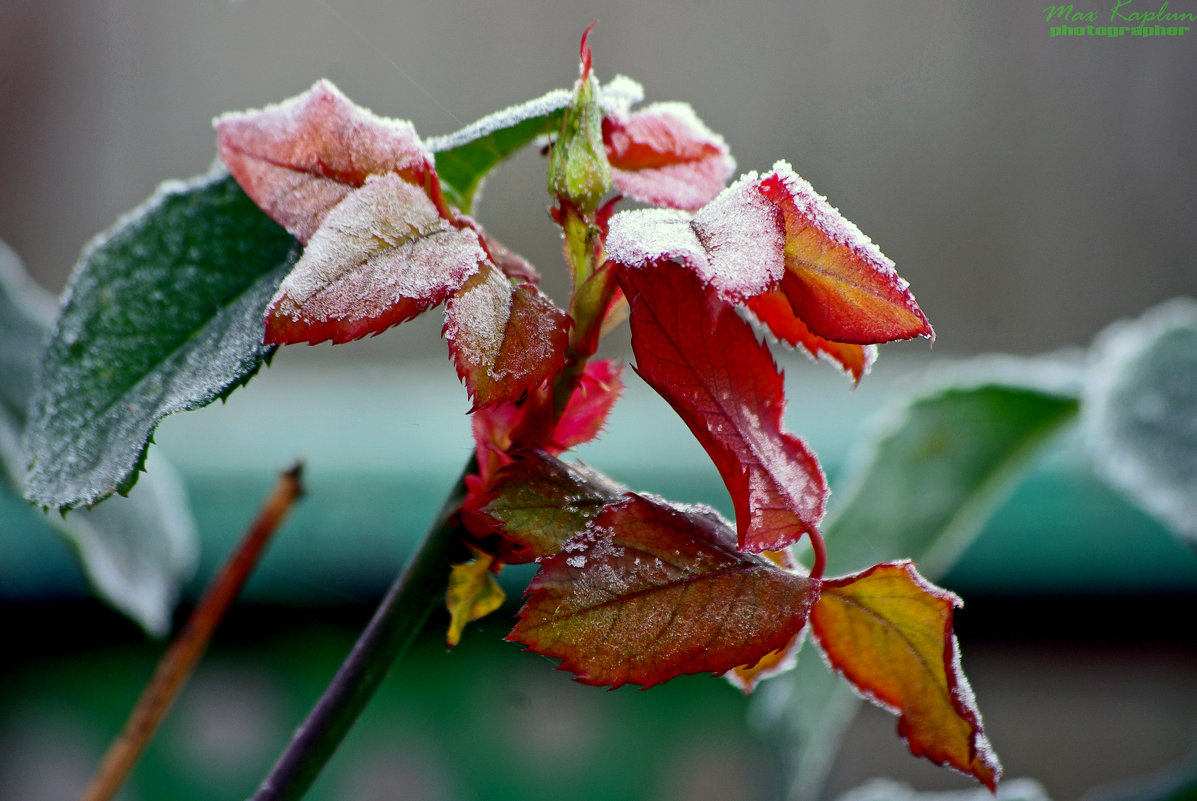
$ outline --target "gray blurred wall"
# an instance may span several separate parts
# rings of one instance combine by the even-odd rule
[[[214,155],[210,118],[222,111],[258,106],[294,95],[325,75],[356,101],[382,114],[411,119],[424,136],[444,133],[491,111],[573,82],[579,34],[593,18],[601,19],[592,40],[599,77],[625,73],[644,83],[649,100],[688,100],[711,127],[725,135],[743,170],[767,168],[785,158],[896,260],[938,331],[937,354],[1000,350],[1030,352],[1086,343],[1103,324],[1176,294],[1197,294],[1197,142],[1192,82],[1197,73],[1197,31],[1178,38],[1049,38],[1042,0],[1032,2],[684,0],[509,0],[382,3],[347,0],[1,0],[0,16],[0,235],[19,252],[44,286],[59,290],[86,240],[146,197],[160,180],[203,173]],[[489,183],[478,215],[494,232],[552,276],[548,289],[563,301],[558,239],[547,217],[540,157],[528,153]],[[1197,0],[1174,0],[1170,10],[1197,12]],[[1109,0],[1075,6],[1107,13]]]

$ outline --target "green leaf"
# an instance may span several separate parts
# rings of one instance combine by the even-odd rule
[[[262,345],[262,322],[265,305],[294,262],[292,237],[260,211],[222,170],[188,183],[168,182],[145,204],[89,244],[77,266],[43,359],[39,383],[31,402],[26,436],[30,459],[26,497],[40,505],[64,509],[93,504],[116,492],[126,493],[136,481],[154,428],[167,413],[198,408],[225,396],[252,377],[273,350]]]
[[[1197,301],[1182,297],[1157,307],[1136,320],[1116,323],[1101,334],[1094,346],[1094,358],[1083,398],[1084,441],[1092,448],[1098,473],[1134,503],[1155,516],[1190,546],[1197,547]]]
[[[907,785],[888,779],[875,779],[840,796],[838,801],[993,801],[995,795],[985,788],[959,790],[920,792]],[[1003,781],[996,796],[999,801],[1051,801],[1044,787],[1033,779],[1021,778]]]
[[[1065,394],[994,382],[968,387],[947,386],[913,399],[893,417],[886,431],[877,439],[842,503],[836,505],[824,532],[828,548],[828,575],[855,571],[878,561],[912,558],[919,564],[920,571],[932,581],[940,579],[979,531],[981,525],[1051,436],[1078,415],[1078,400]]]
[[[997,376],[1042,373],[1043,364],[1028,360],[1014,366],[978,363],[970,369],[994,377],[967,385],[953,385],[945,377],[935,388],[880,413],[887,423],[844,478],[852,487],[841,500],[834,495],[829,520],[823,531],[827,542],[829,574],[846,573],[877,561],[911,557],[930,580],[942,578],[978,532],[984,521],[1055,434],[1078,416],[1078,401],[1065,390],[1053,391],[998,381]],[[772,702],[784,708],[763,711],[779,723],[788,744],[792,781],[789,798],[794,801],[818,797],[839,741],[859,705],[859,699],[844,681],[835,682],[820,659],[808,652],[799,659],[800,668],[781,680],[797,687],[813,673],[827,694],[819,705],[811,705],[796,688],[785,702],[776,700],[780,690],[771,690]],[[763,696],[760,705],[770,704],[769,696]]]
[[[25,459],[21,441],[29,398],[33,392],[38,356],[54,316],[54,301],[50,294],[33,283],[27,275],[18,257],[4,242],[0,240],[0,480],[4,480],[14,489],[23,486]]]
[[[468,214],[472,213],[484,178],[503,161],[539,137],[554,132],[560,127],[562,117],[572,95],[567,90],[555,90],[537,99],[491,114],[452,134],[427,140],[425,144],[436,153],[436,168],[448,201]]]
[[[168,463],[157,461],[153,472],[134,494],[90,510],[82,510],[65,519],[55,514],[45,515],[31,507],[25,507],[29,514],[37,515],[66,538],[78,556],[87,578],[100,596],[154,634],[163,635],[169,630],[170,616],[181,585],[194,569],[197,552],[195,527],[181,482]],[[13,509],[18,511],[26,459],[20,436],[41,348],[54,317],[54,298],[28,280],[15,255],[0,241],[0,494],[13,496]]]

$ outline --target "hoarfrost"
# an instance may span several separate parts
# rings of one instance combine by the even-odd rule
[[[611,114],[610,125],[605,128],[614,184],[619,191],[643,202],[694,212],[713,200],[734,172],[735,163],[723,138],[709,129],[697,116],[688,104],[677,102],[654,103],[629,115]]]
[[[381,117],[354,104],[330,82],[321,80],[305,93],[262,109],[227,113],[215,119],[220,157],[248,194],[266,212],[303,243],[314,233],[324,215],[355,187],[363,185],[368,175],[399,174],[419,183],[427,167],[433,165],[433,155],[421,141],[410,122]]]
[[[615,114],[626,114],[631,106],[644,100],[644,90],[641,84],[628,76],[616,75],[606,84],[601,86],[598,98],[599,105],[605,112]]]
[[[511,310],[512,298],[511,286],[499,270],[487,266],[482,272],[474,277],[450,298],[446,306],[444,335],[453,348],[455,361],[471,370],[482,369],[491,370],[501,351]]]
[[[99,595],[154,635],[165,635],[181,583],[192,574],[197,556],[196,533],[181,480],[166,461],[154,459],[151,471],[128,497],[113,498],[101,506],[74,512],[65,518],[51,513],[44,520],[72,543],[87,578]],[[25,407],[34,388],[33,379],[45,336],[54,320],[54,297],[31,282],[15,254],[0,240],[0,370],[0,493],[4,493],[4,481],[19,494],[22,490],[27,459],[20,432],[24,424]],[[30,507],[29,515],[39,514]]]
[[[276,292],[271,304],[273,313],[316,322],[377,317],[402,301],[415,301],[421,311],[437,304],[464,283],[487,258],[474,231],[452,229],[423,191],[395,175],[371,176],[362,188],[352,193],[330,211],[309,242],[301,258]]]
[[[897,274],[894,263],[853,223],[846,218],[821,195],[816,192],[809,182],[799,176],[788,162],[782,160],[774,164],[771,175],[775,175],[785,187],[800,214],[806,217],[823,233],[837,243],[846,246],[870,263],[875,269],[896,281],[899,289],[905,290],[910,285]]]
[[[440,152],[462,146],[475,140],[484,138],[498,131],[513,127],[527,120],[549,115],[566,107],[572,96],[568,90],[558,89],[532,100],[494,112],[451,134],[430,138],[425,142],[432,152]]]
[[[1197,300],[1180,297],[1149,311],[1137,320],[1118,322],[1104,331],[1095,342],[1089,380],[1082,396],[1082,424],[1099,474],[1131,500],[1162,521],[1190,545],[1197,545]]]
[[[627,267],[642,268],[664,260],[679,261],[693,270],[730,302],[739,303],[766,290],[780,281],[784,271],[784,225],[776,208],[757,190],[757,174],[749,173],[719,195],[692,217],[680,211],[669,209],[649,209],[621,212],[612,218],[606,246],[608,258]]]
[[[572,97],[572,91],[565,89],[553,90],[538,98],[494,112],[450,134],[427,138],[426,147],[435,153],[453,149],[517,125],[527,120],[548,116],[567,107]],[[598,95],[599,106],[607,113],[625,113],[634,104],[643,100],[644,92],[640,84],[624,76],[617,76],[605,86],[601,86]]]

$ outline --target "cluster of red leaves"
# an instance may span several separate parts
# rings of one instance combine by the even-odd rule
[[[600,318],[580,344],[570,338],[576,322],[536,288],[536,272],[445,200],[432,156],[409,124],[374,116],[323,82],[293,100],[259,111],[226,115],[216,123],[220,156],[252,199],[306,247],[270,304],[265,323],[267,343],[342,342],[374,334],[444,303],[444,335],[457,370],[471,397],[478,468],[461,514],[479,558],[456,574],[450,593],[469,618],[497,605],[491,574],[505,562],[536,561],[541,565],[510,638],[555,658],[585,683],[653,685],[687,672],[730,673],[746,688],[797,651],[807,620],[830,663],[862,692],[899,712],[899,729],[914,752],[969,773],[992,788],[999,772],[959,665],[950,625],[956,598],[923,582],[908,564],[880,565],[859,575],[825,580],[819,527],[828,490],[818,461],[803,442],[782,428],[783,383],[772,356],[737,309],[744,309],[778,339],[833,361],[858,381],[872,363],[874,343],[933,334],[894,265],[783,163],[763,177],[751,173],[725,189],[734,165],[724,143],[681,104],[656,104],[635,112],[610,110],[602,120],[603,142],[616,191],[661,208],[615,213],[609,203],[589,225],[601,233],[595,252],[601,265],[574,293],[606,316],[628,304],[636,371],[674,408],[709,454],[728,488],[736,513],[735,529],[711,509],[682,507],[626,491],[595,473],[560,462],[556,456],[598,435],[620,391],[619,366],[591,360]],[[805,534],[811,538],[817,560],[808,574],[784,550]],[[589,50],[583,42],[583,80],[591,80]],[[557,221],[577,212],[563,196]]]

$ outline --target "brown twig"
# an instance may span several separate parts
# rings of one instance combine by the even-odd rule
[[[216,628],[248,579],[274,532],[303,493],[300,464],[281,475],[275,488],[244,535],[238,548],[226,562],[159,663],[118,737],[109,748],[89,786],[79,801],[109,801],[120,788],[205,650]]]

